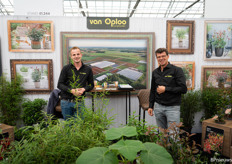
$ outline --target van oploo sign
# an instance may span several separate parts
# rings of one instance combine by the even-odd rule
[[[127,30],[129,27],[129,18],[127,17],[87,17],[87,28],[90,29],[116,29]]]

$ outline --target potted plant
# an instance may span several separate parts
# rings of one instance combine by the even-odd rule
[[[41,71],[37,68],[35,69],[34,70],[31,75],[35,85],[35,88],[40,88],[40,83],[41,75]]]
[[[183,47],[183,39],[184,39],[187,37],[185,36],[187,32],[185,29],[177,29],[175,34],[176,36],[179,40],[179,47]]]
[[[227,73],[225,72],[217,72],[216,76],[215,74],[216,79],[218,82],[218,88],[224,88],[224,83],[226,82],[227,78]]]
[[[212,44],[215,48],[215,54],[217,57],[221,57],[223,55],[225,44],[226,46],[226,35],[225,31],[226,30],[217,32],[215,31],[212,38],[213,39]]]
[[[40,49],[41,47],[41,41],[45,33],[45,30],[43,29],[37,28],[33,28],[29,30],[27,34],[27,35],[30,39],[31,41],[31,45],[32,49]]]

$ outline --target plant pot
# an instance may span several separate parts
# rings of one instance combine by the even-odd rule
[[[215,47],[215,54],[217,57],[221,57],[223,55],[224,49],[225,48],[219,48]]]
[[[42,42],[38,41],[31,40],[31,48],[34,49],[41,49],[41,43]]]
[[[183,41],[181,40],[179,40],[179,47],[183,47]]]
[[[222,81],[218,81],[218,88],[224,88],[224,82]]]
[[[34,82],[35,88],[40,88],[40,82]]]

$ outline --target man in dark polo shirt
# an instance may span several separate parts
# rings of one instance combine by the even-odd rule
[[[82,55],[79,47],[72,47],[70,51],[70,56],[72,60],[73,61],[69,64],[64,66],[60,74],[57,87],[61,90],[60,97],[61,95],[61,104],[62,114],[64,118],[64,120],[66,120],[71,117],[75,116],[76,118],[77,114],[77,110],[78,110],[78,114],[81,118],[82,116],[82,110],[84,106],[84,103],[83,96],[85,96],[85,92],[87,92],[93,89],[94,85],[93,78],[93,73],[91,67],[90,67],[86,65],[81,61]],[[75,100],[77,100],[77,104],[76,105]]]
[[[180,121],[180,110],[181,98],[181,94],[185,94],[187,91],[186,80],[183,72],[181,68],[173,65],[168,62],[169,57],[168,52],[165,48],[160,48],[156,50],[156,56],[159,66],[159,67],[155,69],[152,73],[151,89],[150,92],[149,105],[148,114],[153,117],[153,106],[154,108],[154,112],[156,119],[157,125],[162,128],[166,129],[171,125],[169,124],[174,122],[179,123]]]

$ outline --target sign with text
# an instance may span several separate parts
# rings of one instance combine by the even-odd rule
[[[127,17],[87,17],[87,28],[90,29],[112,29],[127,30],[129,27],[129,18]]]

